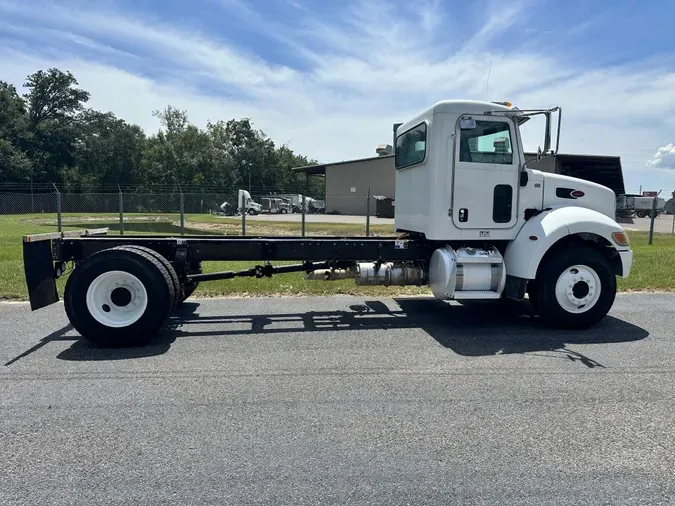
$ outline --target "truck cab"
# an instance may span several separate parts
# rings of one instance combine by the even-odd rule
[[[528,168],[518,127],[531,116],[532,111],[522,111],[502,103],[466,101],[443,101],[434,105],[398,128],[396,142],[396,204],[395,223],[398,230],[420,232],[430,240],[470,239],[513,240],[532,213],[551,207],[572,206],[594,210],[611,219],[615,216],[615,196],[612,190],[598,184],[557,174],[545,173]],[[541,156],[555,153],[547,147]]]
[[[460,100],[449,100],[436,103],[396,129],[395,145],[395,226],[397,231],[445,245],[434,252],[429,267],[429,281],[434,295],[441,299],[496,298],[522,298],[527,290],[531,300],[546,316],[559,322],[583,326],[595,321],[611,307],[616,289],[615,275],[627,277],[633,261],[627,234],[615,220],[616,196],[612,190],[596,183],[528,168],[519,127],[535,115],[545,115],[544,147],[539,149],[537,158],[555,154],[559,146],[561,108],[522,111],[506,102],[498,103]],[[551,149],[552,117],[557,112],[558,118],[556,149]]]
[[[246,190],[239,190],[238,195],[238,206],[241,213],[245,212],[250,215],[256,215],[260,213],[263,209],[262,205],[254,201],[251,197],[250,193]]]

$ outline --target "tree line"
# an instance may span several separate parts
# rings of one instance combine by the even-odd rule
[[[148,136],[140,126],[128,123],[111,112],[104,112],[86,107],[91,94],[80,88],[72,73],[53,68],[46,71],[40,70],[28,76],[23,86],[27,91],[23,96],[9,83],[0,80],[0,186],[56,185],[70,192],[84,192],[120,186],[146,191],[175,187],[206,188],[248,188],[250,184],[258,193],[266,191],[295,191],[305,186],[304,176],[292,172],[290,168],[311,164],[312,160],[295,153],[287,145],[277,145],[261,131],[254,128],[249,118],[210,122],[202,129],[190,123],[186,112],[170,106],[152,113],[160,120],[161,129]],[[323,184],[310,177],[310,194],[323,194]]]

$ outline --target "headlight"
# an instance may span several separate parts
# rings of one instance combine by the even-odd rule
[[[612,234],[612,238],[617,245],[622,246],[628,246],[630,245],[630,241],[628,236],[626,232],[624,231],[620,231],[622,232],[613,232]]]

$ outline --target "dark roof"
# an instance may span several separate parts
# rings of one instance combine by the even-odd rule
[[[384,158],[390,158],[394,156],[393,154],[380,156],[370,157],[360,159],[340,161],[341,162],[335,162],[324,164],[319,164],[300,167],[292,168],[293,171],[316,175],[321,174],[325,174],[325,169],[328,167],[358,163],[368,161],[376,160]]]

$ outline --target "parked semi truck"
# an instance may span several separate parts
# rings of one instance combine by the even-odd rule
[[[256,215],[260,213],[263,209],[262,205],[254,201],[251,197],[250,193],[246,190],[241,190],[241,188],[238,192],[238,207],[240,211],[244,209],[247,214],[252,215]]]
[[[315,199],[306,195],[304,198],[305,206],[305,212],[313,214],[316,213],[323,213],[325,210],[325,201]],[[303,197],[301,194],[281,194],[275,196],[289,200],[292,205],[292,212],[297,213],[302,213]]]
[[[617,217],[628,218],[635,216],[639,218],[651,217],[652,213],[657,217],[664,212],[666,205],[665,199],[658,197],[651,197],[627,194],[617,196],[616,201],[616,213]],[[656,198],[656,204],[653,203]]]
[[[70,322],[84,338],[104,346],[127,346],[147,343],[174,310],[201,282],[245,276],[262,278],[292,272],[305,272],[309,280],[328,281],[353,277],[358,285],[429,285],[434,296],[442,300],[523,299],[527,295],[542,321],[554,327],[576,329],[590,327],[602,319],[613,305],[616,291],[616,276],[628,277],[633,255],[627,234],[615,220],[615,195],[609,188],[584,180],[533,170],[526,167],[519,126],[533,116],[542,114],[547,120],[540,156],[553,155],[559,148],[561,109],[518,110],[510,104],[470,101],[440,101],[398,127],[396,135],[395,237],[277,237],[201,236],[167,237],[97,235],[98,231],[31,236],[24,237],[24,265],[32,309],[38,309],[58,300],[55,280],[73,267],[65,287],[64,306]],[[206,261],[260,261],[256,267],[239,271],[201,272],[201,262]],[[557,113],[557,146],[551,150],[551,126]],[[296,260],[295,264],[274,266],[271,262]]]
[[[275,197],[263,197],[261,200],[262,212],[271,213],[286,214],[292,212],[292,205],[288,199],[286,199]]]

